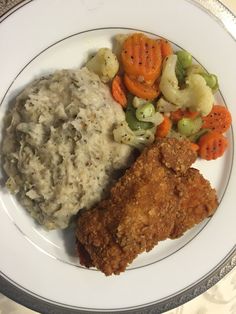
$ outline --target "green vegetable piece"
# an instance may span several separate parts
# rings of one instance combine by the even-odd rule
[[[215,86],[212,88],[212,91],[215,93],[219,88],[218,77],[216,75],[212,74],[215,78],[216,82]]]
[[[136,117],[139,121],[143,121],[147,118],[148,118],[152,117],[155,113],[155,108],[153,104],[151,103],[148,103],[144,104],[137,108],[136,113]]]
[[[178,59],[184,69],[186,69],[192,65],[192,57],[190,53],[186,51],[182,50],[180,51],[178,51],[177,54]]]
[[[180,86],[184,84],[185,80],[186,72],[184,68],[182,67],[181,63],[177,60],[176,64],[175,73],[178,80],[178,82]]]
[[[212,74],[205,73],[201,73],[201,75],[205,80],[207,85],[213,90],[219,89],[218,88],[218,79],[216,75]]]
[[[136,130],[145,130],[149,129],[153,127],[153,123],[149,122],[147,122],[139,121],[136,117],[136,112],[135,108],[131,105],[128,105],[127,109],[125,114],[127,123],[131,130],[135,131]]]
[[[195,119],[194,120],[189,118],[183,118],[180,120],[178,122],[177,126],[178,132],[186,136],[189,136],[199,131],[202,125],[202,119],[199,117]]]
[[[201,130],[189,136],[188,138],[191,142],[195,142],[195,143],[199,141],[197,140],[201,139],[199,138],[211,130],[207,129],[201,129]]]

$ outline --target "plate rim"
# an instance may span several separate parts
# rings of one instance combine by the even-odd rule
[[[130,309],[107,310],[106,313],[138,313],[142,314],[151,313],[162,313],[177,307],[189,301],[203,293],[214,285],[219,281],[236,266],[236,244],[232,249],[218,264],[218,265],[202,278],[201,278],[194,284],[177,295],[170,297],[165,300],[158,302],[153,302],[148,305],[135,306]],[[16,302],[33,310],[45,313],[67,314],[72,313],[104,313],[104,311],[89,309],[75,309],[47,301],[42,298],[39,298],[22,288],[18,284],[14,284],[11,279],[6,276],[2,276],[0,270],[0,292],[9,298]],[[197,6],[208,13],[211,17],[215,18],[236,42],[236,38],[229,26],[225,25],[225,18],[222,14],[222,10],[233,23],[236,27],[236,15],[222,3],[218,0],[185,0]],[[11,15],[26,5],[34,1],[35,0],[21,0],[20,2],[13,0],[9,5],[7,2],[7,9],[2,16],[0,14],[0,24]]]
[[[162,313],[175,308],[191,300],[206,291],[218,282],[236,266],[236,244],[223,260],[207,275],[189,288],[187,288],[182,292],[167,299],[159,302],[153,302],[148,305],[133,307],[130,309],[107,310],[103,309],[97,310],[89,308],[79,309],[75,309],[67,307],[38,298],[29,292],[25,291],[22,286],[22,289],[12,283],[11,279],[0,275],[0,292],[14,301],[35,311],[39,311],[41,313],[58,314],[95,313],[121,313],[126,314],[130,313],[137,314]]]

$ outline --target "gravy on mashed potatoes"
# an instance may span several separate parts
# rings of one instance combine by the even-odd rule
[[[47,229],[62,228],[67,227],[72,217],[82,208],[90,208],[103,197],[112,181],[115,170],[127,167],[128,160],[131,154],[131,147],[115,142],[112,137],[112,131],[115,124],[125,120],[124,113],[121,107],[112,99],[108,86],[104,85],[96,74],[90,72],[85,68],[78,70],[62,70],[34,82],[29,86],[17,97],[15,106],[7,118],[7,128],[3,143],[4,168],[8,176],[6,185],[10,191],[18,196],[20,202],[40,224],[44,225]]]

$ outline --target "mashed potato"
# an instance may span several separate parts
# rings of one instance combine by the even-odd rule
[[[6,184],[9,190],[18,196],[20,202],[40,224],[44,225],[47,229],[62,228],[67,227],[72,217],[82,208],[90,208],[104,196],[118,169],[126,167],[131,154],[131,149],[127,145],[116,143],[111,136],[115,124],[124,120],[124,113],[120,106],[113,100],[108,87],[101,82],[98,76],[84,68],[80,70],[66,70],[58,71],[52,75],[34,82],[17,97],[15,106],[7,118],[7,130],[3,144],[4,168],[9,178]]]

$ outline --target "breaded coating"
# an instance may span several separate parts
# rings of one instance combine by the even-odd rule
[[[213,215],[217,205],[216,193],[214,189],[212,189],[209,182],[200,174],[199,170],[190,167],[184,175],[177,178],[177,182],[176,187],[179,193],[179,208],[176,214],[176,217],[174,227],[170,235],[170,238],[177,238],[181,236],[185,231],[191,228],[195,225],[199,223],[207,217]]]
[[[132,166],[118,181],[111,190],[109,198],[101,202],[91,210],[83,211],[79,214],[76,233],[78,245],[78,251],[81,263],[87,267],[94,266],[107,275],[118,274],[126,269],[138,254],[150,250],[160,241],[169,237],[176,238],[189,228],[214,212],[217,205],[216,194],[207,181],[201,176],[197,170],[189,168],[196,159],[196,153],[192,150],[189,141],[179,141],[175,139],[162,139],[157,141],[152,145],[145,149]],[[193,193],[192,197],[196,197],[196,203],[192,202],[191,193]],[[203,185],[198,188],[198,184]],[[192,217],[187,217],[188,213]]]

